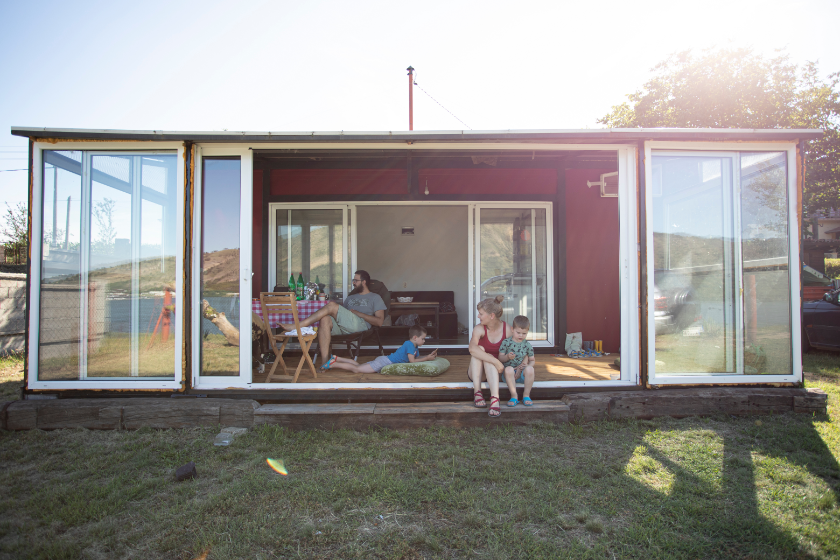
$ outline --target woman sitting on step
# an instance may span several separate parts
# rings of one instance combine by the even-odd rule
[[[504,366],[498,358],[502,341],[509,336],[512,330],[501,318],[503,311],[501,304],[503,296],[483,300],[477,304],[479,323],[473,330],[470,341],[469,350],[471,357],[468,375],[474,386],[474,406],[481,408],[487,406],[481,391],[481,383],[485,377],[491,393],[489,416],[494,417],[500,416],[501,410],[499,403],[499,390],[500,376],[504,370]]]

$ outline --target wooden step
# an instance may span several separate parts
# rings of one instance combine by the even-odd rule
[[[532,408],[521,405],[511,408],[503,400],[501,417],[489,418],[487,408],[481,409],[475,407],[469,402],[452,402],[389,404],[265,404],[254,412],[254,424],[272,424],[285,426],[294,429],[337,429],[344,428],[362,430],[374,427],[397,429],[435,426],[446,427],[475,427],[505,424],[522,425],[544,422],[557,423],[569,422],[570,406],[560,401],[536,401]]]

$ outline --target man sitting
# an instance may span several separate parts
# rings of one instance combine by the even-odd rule
[[[330,302],[315,313],[300,322],[301,327],[306,327],[320,321],[318,331],[318,342],[323,364],[327,365],[330,358],[332,336],[354,333],[369,329],[370,325],[381,326],[385,318],[385,312],[387,308],[381,297],[369,290],[370,276],[365,270],[359,270],[354,273],[353,284],[354,288],[360,288],[359,292],[346,298],[343,305],[334,302]],[[280,325],[284,332],[294,331],[294,325]]]

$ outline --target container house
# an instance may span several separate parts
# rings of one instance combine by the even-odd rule
[[[537,388],[547,394],[569,391],[697,385],[797,385],[801,383],[800,274],[801,198],[805,143],[822,135],[820,130],[644,129],[406,132],[187,132],[14,128],[12,134],[29,138],[31,232],[25,392],[31,394],[174,393],[216,395],[243,393],[271,399],[324,400],[415,398],[467,395],[467,334],[476,324],[476,303],[502,294],[505,320],[526,314],[532,325],[528,336],[538,355]],[[391,295],[434,304],[412,317],[429,328],[428,348],[436,348],[453,362],[449,372],[435,378],[405,378],[331,371],[314,377],[305,368],[297,381],[269,382],[254,359],[252,319],[258,295],[299,276],[318,282],[331,299],[340,301],[349,293],[354,272],[362,269],[386,285]],[[580,332],[584,340],[603,340],[603,357],[575,359],[565,356],[566,334]],[[386,351],[405,341],[397,305],[380,333]],[[206,316],[208,306],[240,332],[236,346]],[[378,355],[378,344],[367,338],[366,352]]]

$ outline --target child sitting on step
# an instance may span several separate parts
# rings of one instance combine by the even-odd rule
[[[530,326],[530,320],[524,316],[516,316],[513,320],[512,336],[503,341],[499,350],[499,360],[505,365],[504,372],[504,379],[512,397],[507,405],[512,408],[518,404],[516,383],[524,383],[524,387],[522,403],[526,406],[533,406],[530,393],[535,377],[535,357],[533,348],[526,339]]]

